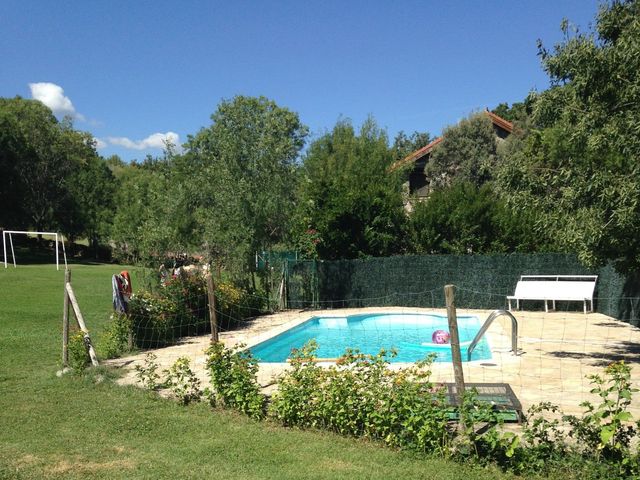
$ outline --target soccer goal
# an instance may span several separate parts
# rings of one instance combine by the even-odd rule
[[[15,254],[12,237],[12,234],[17,234],[51,236],[55,237],[56,249],[55,247],[56,266],[59,271],[59,250],[60,252],[59,244],[61,244],[65,268],[67,267],[67,261],[64,240],[61,234],[54,232],[21,231],[3,230],[3,241],[4,263],[5,268],[8,268],[7,253],[7,239],[8,239],[11,251],[14,268],[16,267],[16,263]]]

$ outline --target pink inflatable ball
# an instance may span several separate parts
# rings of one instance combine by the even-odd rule
[[[435,330],[432,335],[432,339],[433,343],[438,344],[445,344],[449,343],[450,335],[447,331],[441,330]]]

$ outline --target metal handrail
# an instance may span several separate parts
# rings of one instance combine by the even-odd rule
[[[471,361],[471,356],[472,352],[481,338],[486,332],[493,321],[496,318],[502,315],[505,315],[511,318],[512,330],[512,351],[517,354],[517,344],[518,324],[516,319],[508,310],[495,310],[489,315],[480,329],[470,344],[467,351],[467,361]]]

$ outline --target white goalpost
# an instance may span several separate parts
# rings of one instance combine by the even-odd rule
[[[16,264],[14,248],[12,238],[12,234],[25,234],[54,236],[56,245],[55,251],[56,259],[56,266],[59,271],[59,244],[61,244],[65,268],[67,268],[67,261],[64,240],[61,234],[54,232],[21,231],[5,230],[3,232],[4,267],[8,269],[7,254],[7,238],[8,236],[11,252],[14,268],[16,268]]]

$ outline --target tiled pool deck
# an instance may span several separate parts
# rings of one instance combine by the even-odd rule
[[[623,360],[632,366],[632,380],[635,386],[640,387],[640,329],[601,314],[584,314],[580,312],[532,312],[518,311],[513,313],[519,324],[518,343],[519,349],[518,356],[510,352],[511,336],[511,323],[507,316],[500,316],[492,325],[487,333],[493,359],[463,363],[465,381],[477,383],[509,383],[525,410],[533,404],[546,401],[559,405],[565,413],[579,414],[582,410],[579,404],[586,400],[597,402],[597,398],[589,392],[592,387],[586,375],[603,372],[603,367],[614,361]],[[245,328],[221,333],[220,338],[227,345],[242,343],[252,346],[314,316],[327,315],[331,316],[370,312],[393,313],[447,313],[441,309],[421,309],[402,307],[379,307],[373,308],[315,311],[289,311],[257,318],[246,323]],[[190,358],[192,367],[205,385],[209,383],[205,370],[205,350],[209,344],[209,336],[184,338],[179,345],[154,350],[161,368],[166,369],[179,357],[186,356]],[[136,383],[135,366],[144,364],[145,353],[109,361],[110,365],[126,369],[121,383]],[[260,363],[259,381],[266,391],[273,390],[273,378],[287,368],[287,364]],[[435,363],[432,378],[436,382],[454,382],[451,363]],[[458,315],[475,314],[484,322],[491,311],[458,309]],[[632,409],[635,418],[640,418],[640,398],[635,398]],[[395,363],[390,368],[400,368],[407,364]]]

